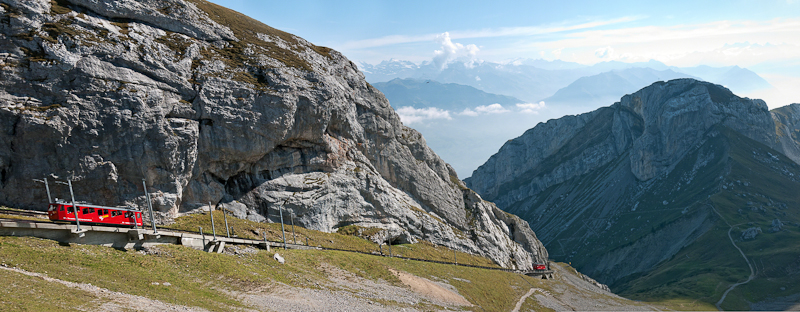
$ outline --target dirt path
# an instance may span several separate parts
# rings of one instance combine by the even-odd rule
[[[131,311],[129,310],[158,312],[169,311],[207,311],[207,310],[195,307],[189,307],[171,304],[139,296],[118,292],[112,291],[89,284],[71,282],[59,279],[49,277],[43,274],[28,271],[18,268],[13,268],[0,266],[0,269],[6,270],[33,277],[40,278],[48,282],[59,283],[68,287],[82,290],[93,294],[98,297],[108,298],[109,300],[96,308],[94,311]],[[118,304],[117,302],[125,304]]]
[[[520,309],[525,300],[530,296],[536,291],[540,289],[535,288],[531,288],[526,294],[522,296],[518,302],[516,303],[515,308],[511,311],[514,312],[519,312]]]
[[[715,305],[719,311],[723,311],[721,305],[724,301],[728,293],[738,286],[749,283],[755,276],[755,272],[751,263],[740,247],[736,245],[734,240],[732,239],[731,232],[735,226],[741,225],[742,224],[732,225],[715,209],[713,205],[708,204],[717,215],[729,226],[729,230],[727,234],[731,243],[739,252],[747,264],[750,270],[750,274],[747,280],[731,285],[723,294],[719,301]]]
[[[391,269],[389,270],[400,279],[402,283],[408,286],[413,290],[418,293],[435,301],[439,301],[458,306],[472,306],[472,304],[463,297],[454,291],[443,287],[427,279],[423,278],[404,272]]]
[[[732,238],[731,233],[734,227],[731,226],[728,232],[728,236],[730,240],[733,245],[740,253],[748,265],[750,270],[750,274],[747,280],[742,282],[736,283],[730,286],[723,294],[720,300],[716,304],[717,310],[723,311],[721,305],[724,301],[728,293],[736,287],[750,282],[755,276],[755,272],[751,263],[741,249],[737,246]]]

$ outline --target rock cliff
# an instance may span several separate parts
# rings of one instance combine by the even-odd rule
[[[320,47],[203,0],[136,1],[58,0],[0,0],[0,201],[3,205],[39,209],[46,207],[45,189],[32,178],[73,179],[77,199],[108,205],[144,205],[142,178],[146,181],[161,221],[212,205],[225,207],[241,217],[261,221],[277,221],[279,208],[296,215],[295,222],[312,229],[331,231],[349,225],[379,229],[371,239],[394,243],[424,240],[491,258],[503,266],[525,268],[547,259],[547,253],[525,221],[503,212],[464,186],[451,167],[427,147],[421,134],[403,125],[383,95],[366,82],[354,64],[336,51]],[[65,188],[52,186],[56,197],[67,197]]]
[[[540,124],[507,143],[465,181],[468,186],[506,211],[519,215],[528,222],[556,260],[569,261],[579,270],[618,291],[632,295],[655,294],[662,297],[670,285],[680,285],[699,294],[714,292],[695,285],[733,282],[739,274],[747,280],[748,266],[727,236],[740,237],[747,227],[771,228],[775,219],[800,220],[800,212],[790,208],[800,204],[800,199],[792,189],[800,186],[798,128],[800,105],[796,104],[770,111],[763,101],[738,97],[722,86],[689,79],[655,83],[623,98],[613,105],[576,116],[567,116]],[[790,237],[800,237],[800,233],[780,231],[770,236],[760,236],[750,245],[743,247],[745,254],[769,257],[776,271],[787,267],[782,258],[795,259],[799,254],[781,249]],[[787,276],[776,273],[771,278],[779,279]]]

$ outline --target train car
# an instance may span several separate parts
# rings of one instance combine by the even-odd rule
[[[83,203],[76,203],[78,220],[82,224],[112,225],[119,226],[139,227],[143,226],[142,214],[141,211],[130,207],[109,207],[94,205]],[[49,205],[48,212],[49,219],[53,221],[57,221],[76,222],[76,218],[72,203],[57,199],[57,200]]]

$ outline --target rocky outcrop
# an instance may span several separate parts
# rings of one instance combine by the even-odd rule
[[[375,238],[387,242],[414,242],[421,239],[467,252],[488,256],[503,266],[525,268],[547,259],[547,253],[525,221],[503,212],[464,186],[451,167],[428,148],[420,134],[402,123],[381,93],[366,83],[356,66],[336,51],[320,47],[203,0],[179,1],[0,0],[0,204],[37,209],[45,208],[44,188],[32,178],[73,179],[78,199],[109,205],[144,205],[142,179],[146,181],[162,221],[212,205],[222,205],[241,217],[259,221],[277,221],[279,208],[296,215],[296,222],[313,230],[332,231],[347,225],[378,228],[383,233]],[[55,196],[66,197],[64,188],[53,186]]]
[[[800,164],[800,104],[792,104],[783,107],[777,108],[771,111],[772,116],[775,124],[775,132],[776,132],[781,151],[795,162]]]

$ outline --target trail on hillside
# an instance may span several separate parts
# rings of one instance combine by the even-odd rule
[[[158,312],[169,311],[208,311],[197,307],[190,307],[165,303],[158,300],[150,299],[145,297],[113,291],[89,284],[72,282],[54,278],[39,273],[27,271],[21,268],[0,266],[1,269],[33,277],[40,278],[48,282],[52,282],[59,283],[68,287],[77,289],[91,293],[96,296],[110,299],[99,306],[95,307],[96,311],[129,311],[129,310]]]
[[[723,311],[721,305],[724,301],[728,293],[738,286],[748,283],[755,277],[755,272],[751,263],[740,247],[736,245],[734,240],[732,239],[731,232],[736,225],[731,225],[727,221],[713,206],[709,204],[714,212],[730,227],[727,234],[731,243],[740,253],[747,264],[750,270],[750,274],[747,280],[731,285],[723,294],[719,301],[715,305],[719,311]]]
[[[514,310],[513,308],[512,312],[518,312],[520,309],[525,300],[530,296],[536,291],[541,291],[540,289],[536,288],[531,288],[526,294],[522,296],[516,304]]]

